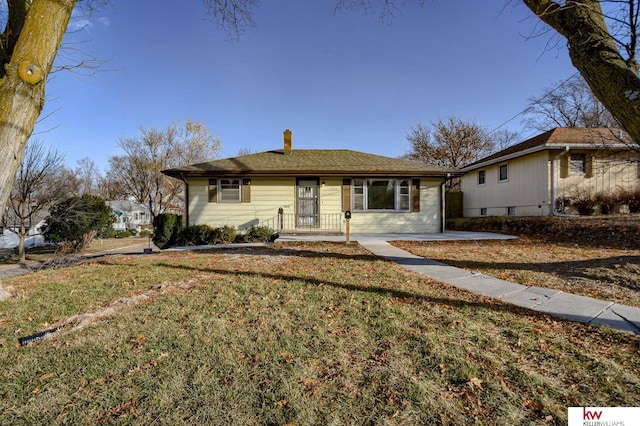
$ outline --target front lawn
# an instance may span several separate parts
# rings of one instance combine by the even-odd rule
[[[5,279],[2,284],[17,296],[0,303],[0,424],[240,424],[244,425],[375,424],[500,424],[505,425],[566,424],[568,406],[640,406],[640,337],[553,318],[459,290],[434,281],[372,256],[357,244],[280,244],[267,248],[164,253],[144,256],[102,258],[87,264]],[[50,338],[21,348],[17,338],[68,323]]]

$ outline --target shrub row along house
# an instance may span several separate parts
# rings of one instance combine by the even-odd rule
[[[435,233],[444,231],[444,183],[449,177],[461,175],[458,171],[420,163],[348,150],[293,150],[291,131],[285,130],[284,135],[284,148],[280,149],[175,168],[163,171],[166,175],[182,180],[185,184],[185,225],[205,224],[214,227],[233,226],[242,231],[254,225],[267,226],[282,233],[313,232],[345,232],[345,213],[351,213],[350,230],[355,233],[401,233],[422,232]]]
[[[514,215],[523,216],[540,216],[570,213],[590,213],[595,205],[600,204],[601,212],[606,213],[616,199],[623,211],[636,210],[640,186],[640,146],[625,132],[618,129],[602,128],[556,128],[484,158],[463,168],[462,188],[465,217]]]

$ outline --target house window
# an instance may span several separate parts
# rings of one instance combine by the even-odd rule
[[[507,215],[510,216],[515,216],[516,214],[516,207],[512,206],[513,207],[507,207]]]
[[[508,179],[508,166],[507,164],[503,164],[499,166],[499,181],[502,182],[507,181]]]
[[[485,185],[485,182],[486,174],[485,170],[481,170],[479,171],[478,172],[478,185]]]
[[[487,208],[481,208],[480,211],[480,215],[483,216],[487,216]]]
[[[569,165],[571,174],[586,174],[586,154],[573,154],[573,152],[570,156],[570,163]]]
[[[352,184],[353,190],[353,211],[410,211],[411,204],[410,189],[410,181],[407,179],[354,179]]]
[[[218,180],[218,186],[219,202],[223,203],[226,202],[241,202],[241,179],[237,178],[222,178]]]

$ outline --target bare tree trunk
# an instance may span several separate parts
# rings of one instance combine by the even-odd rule
[[[34,0],[28,11],[19,39],[11,56],[11,60],[6,67],[6,74],[0,81],[0,200],[7,200],[15,174],[23,157],[25,147],[44,105],[44,94],[46,79],[52,67],[54,60],[68,24],[76,0]]]
[[[596,96],[635,140],[640,142],[640,78],[638,74],[638,66],[634,54],[627,61],[621,54],[606,25],[600,2],[595,0],[567,1],[565,6],[550,0],[522,0],[526,5],[542,20],[567,39],[570,57],[574,65],[587,82]],[[632,40],[635,40],[635,34],[631,34]]]
[[[26,262],[25,241],[26,239],[26,234],[24,226],[24,224],[21,224],[20,231],[18,235],[19,239],[18,252],[19,257],[19,261],[21,264],[25,264]]]
[[[2,206],[8,198],[16,172],[22,160],[26,144],[32,133],[37,119],[43,108],[46,79],[50,72],[73,10],[77,0],[33,0],[29,9],[19,37],[11,56],[11,60],[5,67],[6,73],[0,80],[0,202]],[[0,293],[4,292],[0,282]]]

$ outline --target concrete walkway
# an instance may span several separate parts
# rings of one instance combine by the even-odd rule
[[[640,308],[623,305],[607,301],[567,293],[557,290],[533,286],[527,286],[510,282],[479,273],[476,273],[417,256],[391,245],[387,241],[431,241],[505,239],[512,239],[516,237],[490,233],[448,231],[442,234],[381,234],[377,235],[353,234],[349,240],[357,242],[377,256],[393,261],[407,268],[439,281],[486,296],[494,298],[519,306],[569,320],[596,325],[602,325],[618,330],[640,335]],[[276,241],[345,241],[345,236],[309,236],[282,236]]]

